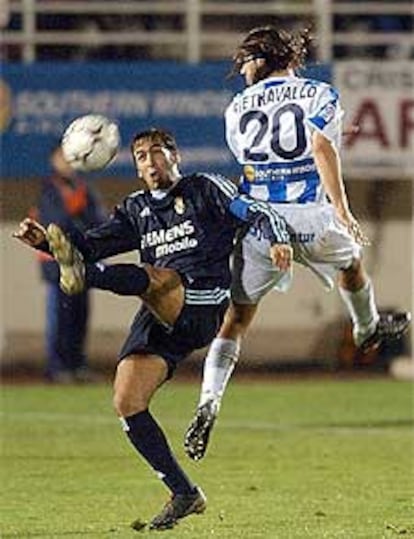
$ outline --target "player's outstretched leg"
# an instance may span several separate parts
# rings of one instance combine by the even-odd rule
[[[65,294],[72,295],[82,292],[85,286],[85,267],[82,255],[60,228],[55,224],[51,223],[47,229],[46,237],[51,251],[60,268],[60,287]]]
[[[171,529],[177,524],[179,520],[192,514],[200,514],[204,512],[207,505],[207,501],[206,497],[200,488],[197,486],[193,494],[179,494],[173,495],[163,508],[160,513],[153,518],[149,525],[149,530],[160,530]]]
[[[384,342],[392,341],[400,339],[408,329],[411,321],[411,313],[407,312],[403,312],[401,313],[381,313],[375,329],[374,333],[365,339],[359,346],[362,352],[366,353],[368,351],[376,349]]]
[[[216,400],[211,399],[203,404],[198,406],[196,413],[186,432],[184,443],[185,452],[191,459],[196,460],[202,459],[207,449],[208,444],[211,432],[218,414],[219,407]]]

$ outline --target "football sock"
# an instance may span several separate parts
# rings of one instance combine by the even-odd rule
[[[93,265],[86,265],[86,282],[88,287],[111,291],[116,294],[130,296],[137,296],[145,292],[148,288],[150,281],[148,274],[143,267],[138,266],[134,264],[120,264],[106,265],[98,263]]]
[[[353,325],[353,334],[355,343],[359,345],[374,332],[379,316],[375,301],[373,286],[369,279],[364,286],[356,292],[352,292],[339,287],[340,294],[344,302],[348,309]]]
[[[148,410],[120,419],[124,429],[135,449],[139,452],[155,471],[158,476],[171,491],[175,494],[188,494],[193,492],[196,487],[189,479],[176,460],[170,448],[163,432]]]
[[[238,342],[233,340],[221,338],[215,338],[211,344],[204,364],[202,388],[200,397],[199,406],[205,403],[207,400],[214,399],[219,407],[223,395],[232,373],[240,355],[240,346]]]

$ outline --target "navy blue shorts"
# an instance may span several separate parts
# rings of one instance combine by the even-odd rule
[[[128,336],[119,354],[119,360],[136,353],[145,353],[158,355],[164,359],[168,366],[168,375],[171,377],[178,363],[195,350],[208,345],[216,335],[222,323],[229,301],[224,301],[219,305],[189,305],[185,304],[173,328],[168,328],[161,324],[158,320],[144,304],[135,317]]]

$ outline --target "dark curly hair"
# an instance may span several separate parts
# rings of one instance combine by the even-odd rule
[[[255,83],[267,77],[271,72],[284,70],[291,66],[294,69],[299,67],[303,64],[308,52],[309,46],[312,40],[309,28],[296,33],[274,27],[269,25],[252,29],[243,40],[237,49],[234,58],[234,64],[231,76],[239,73],[242,66],[245,62],[253,59],[260,58],[265,60],[264,66],[257,71]]]

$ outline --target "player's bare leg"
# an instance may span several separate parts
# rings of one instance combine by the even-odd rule
[[[372,284],[363,267],[361,261],[355,259],[350,268],[339,272],[338,283],[340,293],[349,311],[353,325],[353,334],[355,343],[362,352],[367,352],[378,348],[382,342],[387,341],[396,340],[402,337],[409,327],[411,319],[411,314],[406,312],[387,314],[379,314],[376,307],[374,293]]]
[[[185,290],[180,277],[176,271],[165,268],[155,268],[146,264],[144,268],[148,275],[149,279],[149,285],[147,290],[139,295],[143,300],[159,319],[165,323],[172,324],[176,321],[180,313],[185,300]]]
[[[212,430],[219,412],[223,395],[239,357],[241,340],[250,325],[257,310],[257,305],[247,304],[232,304],[228,309],[219,333],[210,346],[204,365],[202,385],[199,402],[195,414],[186,431],[184,445],[186,453],[192,460],[201,460],[206,452]]]
[[[125,417],[142,411],[148,408],[150,402],[155,392],[167,380],[167,366],[164,360],[158,356],[145,354],[134,354],[120,361],[117,367],[114,382],[114,386],[113,403],[115,410],[119,417]]]

